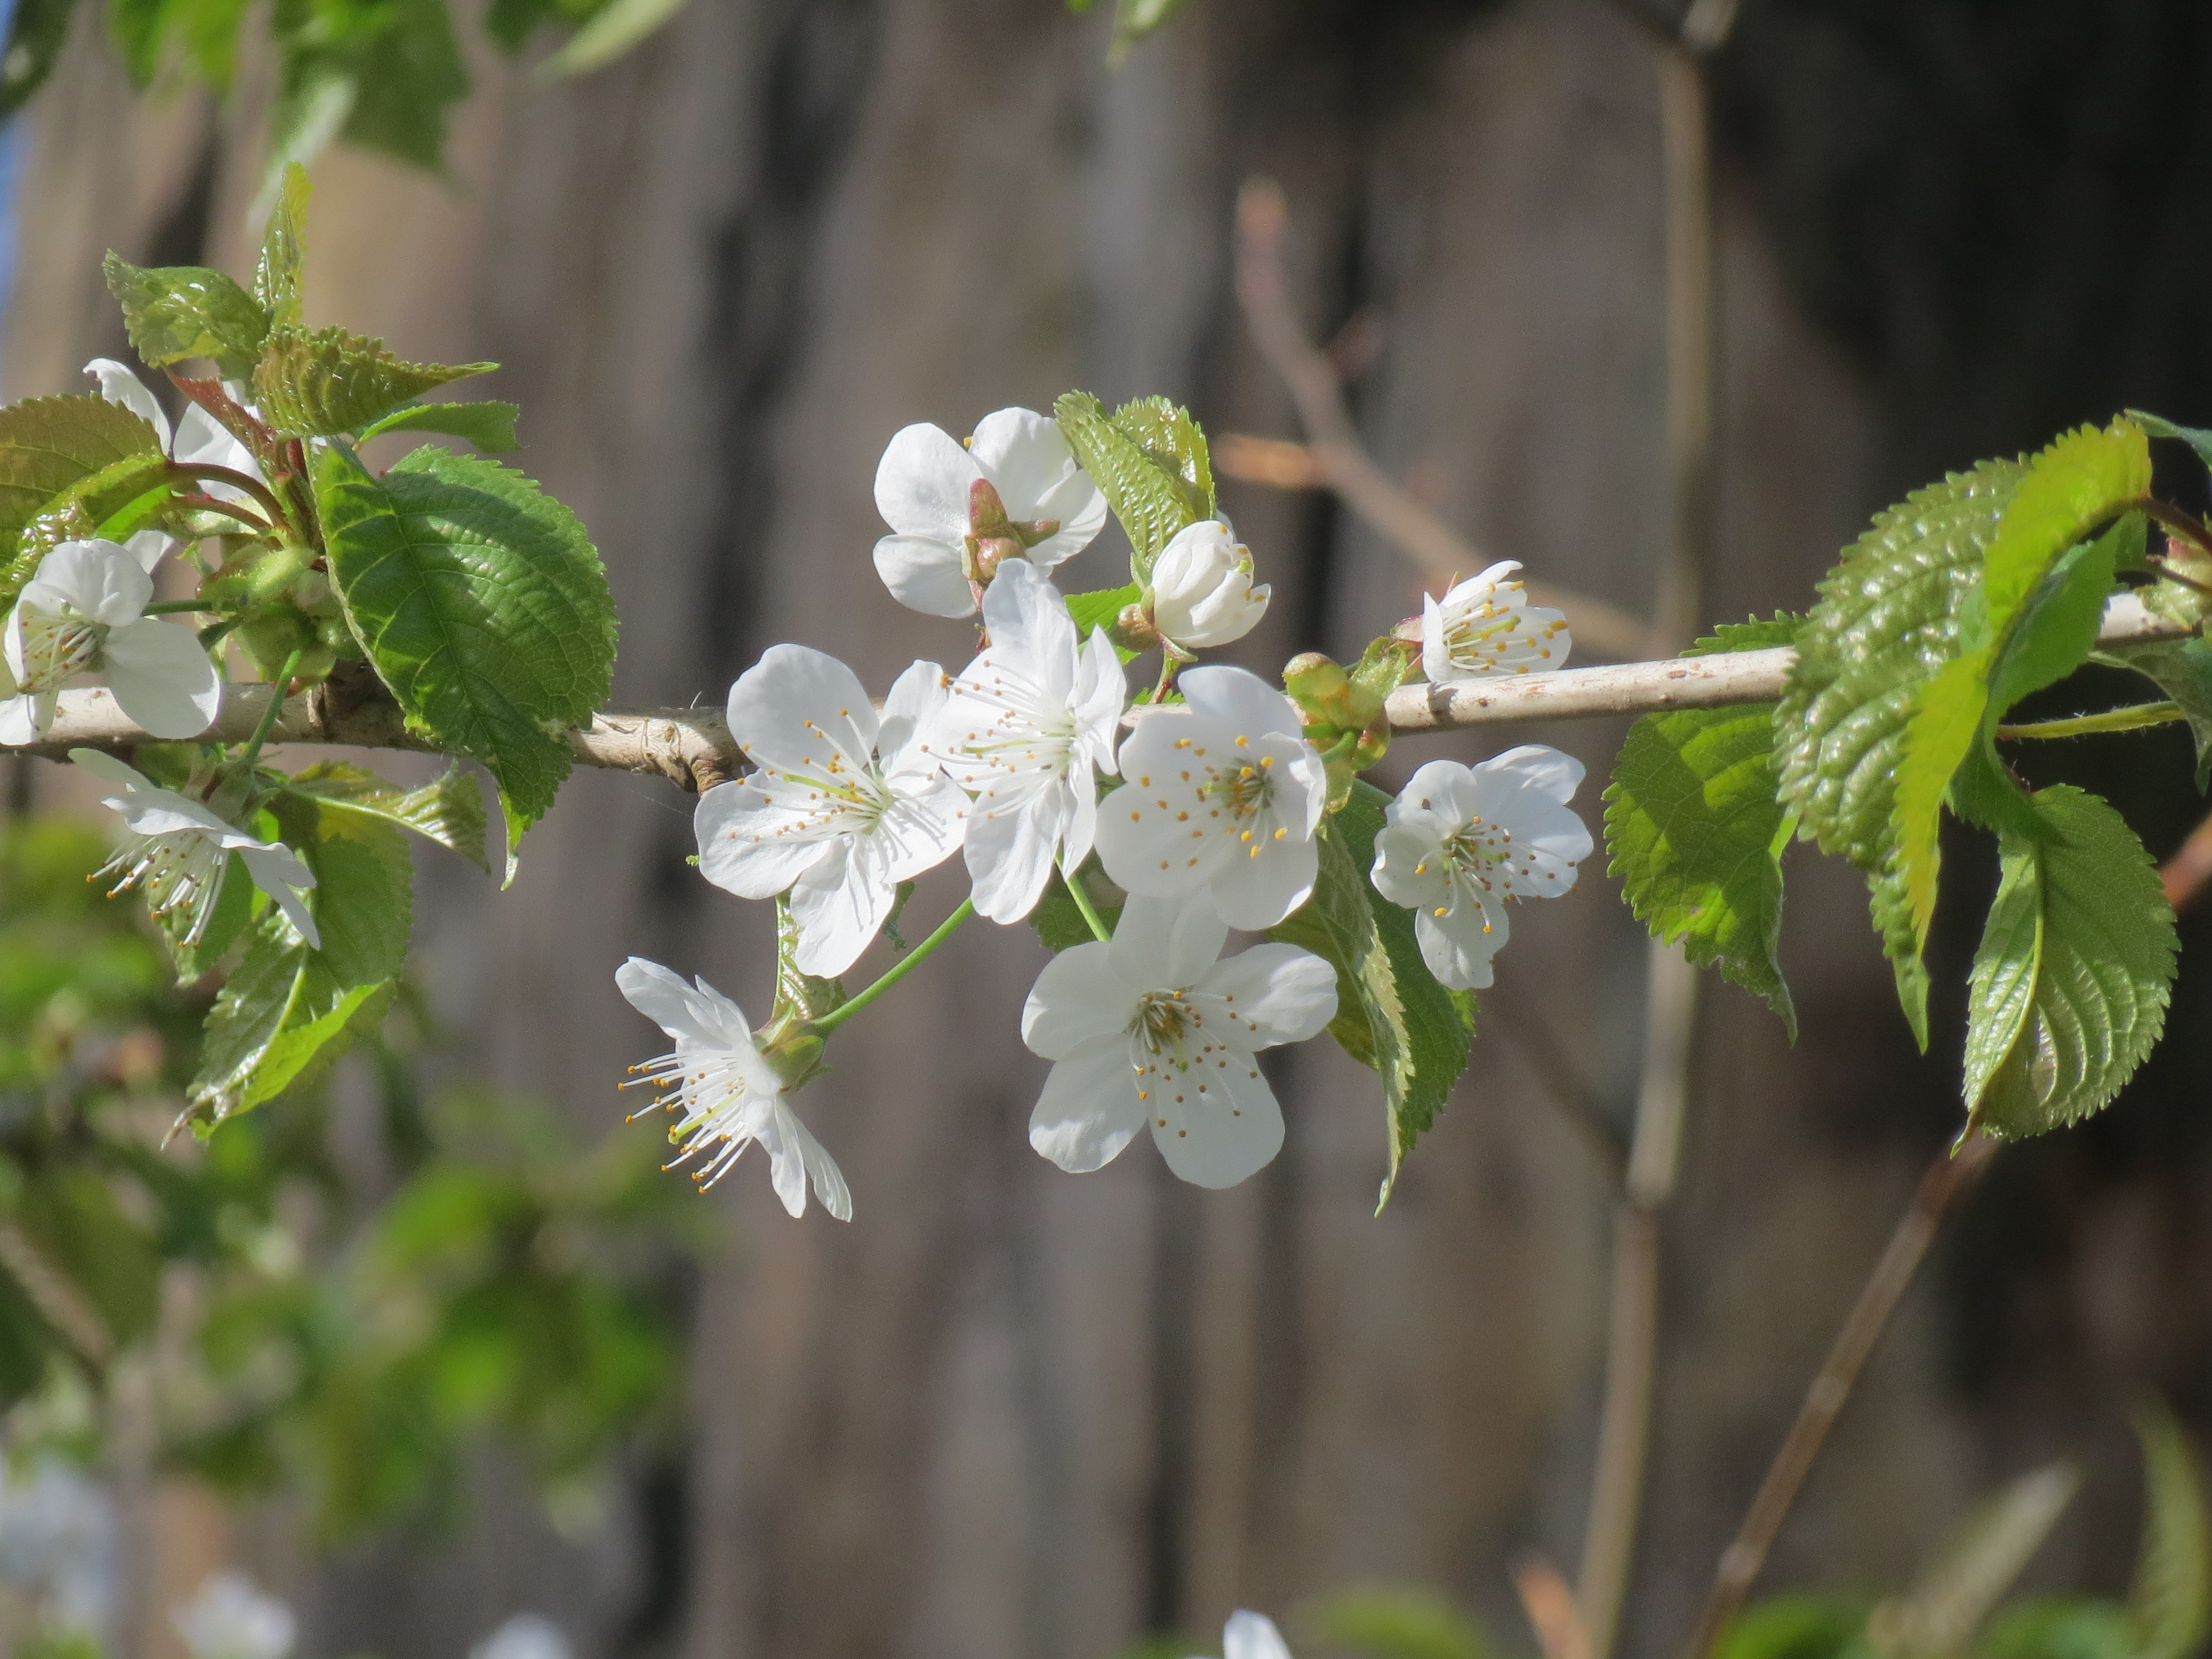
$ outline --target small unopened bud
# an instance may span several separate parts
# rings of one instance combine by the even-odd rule
[[[786,1091],[794,1091],[823,1070],[823,1038],[801,1024],[785,1030],[762,1047],[762,1052]]]
[[[1236,541],[1228,526],[1217,520],[1204,520],[1183,528],[1161,552],[1152,573],[1152,620],[1163,638],[1187,649],[1219,646],[1242,637],[1255,627],[1267,611],[1270,587],[1252,583],[1254,564],[1249,548]]]

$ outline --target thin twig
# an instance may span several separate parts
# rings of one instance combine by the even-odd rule
[[[1283,273],[1282,252],[1288,212],[1282,189],[1271,179],[1253,178],[1240,191],[1237,210],[1236,288],[1259,351],[1285,385],[1307,434],[1306,453],[1316,475],[1351,508],[1433,580],[1469,576],[1492,562],[1425,507],[1374,462],[1358,439],[1345,404],[1340,375],[1327,355],[1309,338],[1293,315]],[[1533,581],[1526,586],[1530,602],[1561,611],[1576,641],[1591,652],[1617,660],[1634,659],[1659,649],[1644,623],[1604,602]]]
[[[1977,1132],[1933,1161],[1840,1330],[1734,1540],[1724,1552],[1694,1635],[1685,1650],[1686,1659],[1705,1659],[1761,1570],[1783,1521],[1890,1316],[1924,1258],[1946,1212],[1981,1173],[2000,1143]]]
[[[2191,904],[2212,878],[2212,816],[2207,816],[2160,869],[2166,899],[2177,912]]]

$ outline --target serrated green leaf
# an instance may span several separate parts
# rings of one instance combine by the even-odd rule
[[[0,119],[21,109],[47,80],[68,42],[76,0],[17,0],[3,50],[0,52]]]
[[[2148,678],[2177,705],[2189,725],[2196,744],[2197,787],[2202,793],[2212,781],[2212,645],[2198,638],[2122,647],[2097,653],[2094,659],[2109,665],[2130,669]]]
[[[240,378],[250,374],[270,326],[268,312],[231,277],[216,270],[191,266],[140,268],[109,251],[102,266],[108,288],[121,307],[130,340],[143,362],[157,368],[196,357],[215,360],[225,378]]]
[[[2149,437],[2180,441],[2188,444],[2209,469],[2212,469],[2212,431],[2179,425],[2157,415],[2137,410],[2127,410],[2128,417],[2142,427]]]
[[[507,820],[508,878],[521,833],[547,809],[572,763],[564,730],[586,723],[609,694],[617,622],[603,568],[576,517],[522,475],[492,462],[430,447],[416,450],[381,477],[371,477],[345,444],[322,446],[316,459],[315,491],[325,532],[331,580],[355,635],[412,724],[449,750],[483,761],[497,781]]]
[[[2155,1043],[2163,1024],[2178,946],[2174,922],[2154,863],[2125,822],[2105,800],[2069,786],[2056,786],[2029,798],[2045,833],[2039,838],[2008,836],[2001,842],[2002,876],[1970,975],[1964,1090],[1969,1123],[2008,1139],[2043,1133],[2095,1112],[2109,1103]]]
[[[1961,1652],[2047,1537],[2080,1487],[2081,1473],[2071,1465],[2059,1462],[2021,1476],[1982,1504],[1948,1538],[1906,1594],[1877,1607],[1869,1623],[1868,1634],[1876,1653],[1937,1659]]]
[[[606,0],[560,49],[540,65],[537,74],[541,81],[550,82],[571,77],[598,69],[623,55],[670,21],[685,5],[688,0]]]
[[[1217,516],[1216,492],[1207,441],[1201,428],[1188,410],[1159,395],[1125,404],[1110,416],[1111,426],[1135,445],[1144,456],[1171,480],[1193,522]]]
[[[253,283],[253,297],[270,316],[271,328],[295,331],[301,326],[307,217],[312,190],[305,168],[295,161],[283,167],[274,205],[270,214]]]
[[[1071,447],[1115,512],[1132,545],[1132,578],[1139,586],[1148,581],[1154,561],[1176,533],[1203,515],[1194,510],[1190,483],[1163,468],[1132,438],[1110,422],[1098,399],[1085,392],[1064,393],[1054,404],[1054,416]]]
[[[1663,943],[1682,942],[1688,958],[1765,999],[1795,1041],[1797,1018],[1777,958],[1784,897],[1781,857],[1795,830],[1795,819],[1776,798],[1771,703],[1722,708],[1680,710],[1644,716],[1632,727],[1605,794],[1609,873],[1622,878],[1632,912]],[[1760,649],[1792,643],[1803,618],[1778,616],[1773,621],[1724,626],[1687,654]]]
[[[520,447],[515,428],[520,406],[500,400],[415,404],[393,411],[362,429],[361,441],[388,433],[405,431],[428,432],[459,437],[486,453],[506,453]]]
[[[94,395],[65,395],[30,399],[0,407],[0,535],[9,542],[60,493],[86,477],[134,457],[161,455],[160,439],[154,428],[134,412]],[[12,590],[0,599],[12,602]]]
[[[373,772],[340,761],[319,762],[287,781],[286,787],[295,793],[375,817],[418,833],[490,872],[486,842],[487,817],[482,793],[475,777],[456,763],[437,779],[412,791],[400,788]]]
[[[1903,885],[1915,955],[1924,943],[1936,901],[1941,808],[1960,768],[1992,722],[1990,688],[2021,615],[2063,555],[2092,530],[2147,493],[2151,481],[2148,441],[2142,428],[2123,418],[2104,429],[2085,428],[2061,438],[2035,457],[2008,504],[1985,556],[1983,580],[1965,611],[1966,652],[1919,688],[1899,761],[1892,820],[1892,866]]]
[[[1442,1109],[1468,1055],[1474,1023],[1473,999],[1440,985],[1422,961],[1410,912],[1375,896],[1367,875],[1389,796],[1358,781],[1342,810],[1325,818],[1320,841],[1320,865],[1315,892],[1305,905],[1267,933],[1268,938],[1306,948],[1330,963],[1338,974],[1339,1010],[1328,1030],[1350,1055],[1376,1070],[1384,1085],[1389,1163],[1378,1199],[1378,1212],[1388,1200],[1403,1158]]]
[[[246,951],[209,1015],[200,1071],[188,1091],[189,1113],[208,1129],[310,1079],[337,1055],[352,1032],[379,1017],[402,969],[411,923],[411,867],[404,837],[395,826],[343,805],[279,796],[276,809],[287,839],[319,878],[311,901],[322,945],[312,951],[272,905],[253,926]]]
[[[453,365],[411,363],[390,355],[380,339],[365,338],[336,327],[308,332],[292,328],[273,331],[252,376],[253,393],[263,419],[280,434],[331,436],[354,431],[437,386],[496,368],[493,362]]]
[[[2191,1659],[2203,1652],[2212,1631],[2212,1517],[2209,1519],[2203,1478],[2195,1451],[2171,1412],[2161,1401],[2152,1401],[2136,1413],[2136,1426],[2144,1461],[2145,1521],[2125,1615],[2130,1659]]]
[[[1392,1585],[1361,1585],[1336,1592],[1305,1606],[1299,1620],[1326,1644],[1372,1659],[1487,1659],[1492,1649],[1477,1625],[1442,1595],[1426,1589]]]
[[[1066,604],[1079,640],[1087,641],[1093,629],[1107,629],[1110,639],[1115,623],[1123,609],[1141,600],[1143,592],[1133,584],[1110,589],[1085,592],[1066,596]],[[1121,660],[1125,664],[1141,653],[1116,643],[1115,647]]]

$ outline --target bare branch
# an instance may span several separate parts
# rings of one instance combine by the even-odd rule
[[[1492,562],[1425,508],[1374,462],[1359,441],[1345,404],[1340,378],[1330,358],[1304,334],[1290,306],[1281,263],[1288,211],[1283,192],[1273,180],[1255,177],[1240,191],[1237,210],[1237,290],[1257,347],[1287,387],[1308,437],[1304,457],[1314,481],[1323,484],[1433,580],[1472,575]],[[1528,582],[1529,601],[1562,611],[1578,645],[1614,660],[1631,660],[1661,649],[1643,622],[1602,601],[1537,582]],[[1258,446],[1266,445],[1266,461],[1288,471],[1287,443],[1240,438],[1231,452],[1240,461],[1260,462]],[[1256,482],[1278,483],[1256,469],[1231,474]]]

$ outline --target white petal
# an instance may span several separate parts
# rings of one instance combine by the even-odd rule
[[[1068,870],[1078,870],[1089,856],[1094,844],[1098,816],[1097,782],[1087,769],[1059,784],[1058,792],[1068,799],[1062,833],[1062,857]]]
[[[747,1080],[763,1093],[774,1094],[779,1086],[755,1046],[748,1023],[738,1006],[702,979],[691,985],[662,965],[632,956],[616,972],[617,985],[631,1005],[679,1043],[690,1043],[736,1057]]]
[[[1275,925],[1304,904],[1311,894],[1317,877],[1318,844],[1310,836],[1286,839],[1264,848],[1257,856],[1232,856],[1218,866],[1209,884],[1212,897],[1230,926],[1243,931],[1261,931]]]
[[[1264,1614],[1241,1609],[1231,1615],[1224,1629],[1224,1659],[1292,1659],[1285,1643],[1273,1624]]]
[[[154,428],[164,449],[168,447],[171,433],[168,420],[151,392],[128,367],[115,360],[95,358],[85,365],[84,372],[97,380],[100,396],[106,401],[125,407],[147,421]]]
[[[758,764],[809,777],[828,776],[833,763],[853,778],[868,774],[878,732],[877,720],[863,685],[848,665],[823,653],[796,644],[774,645],[732,685],[726,707],[726,720],[741,749]]]
[[[179,739],[198,736],[213,723],[222,706],[222,682],[219,671],[191,629],[143,617],[112,629],[104,643],[100,658],[106,678],[125,713],[156,738]]]
[[[0,702],[0,744],[23,745],[41,740],[52,721],[53,703],[52,695],[21,694]]]
[[[934,662],[916,659],[894,681],[884,699],[876,744],[884,773],[898,769],[908,751],[948,701],[949,683],[940,665]],[[935,762],[921,763],[927,771],[937,770]]]
[[[982,611],[991,643],[990,659],[1006,654],[1048,696],[1064,697],[1073,685],[1078,641],[1066,602],[1045,571],[1024,559],[1006,561],[985,590]]]
[[[1173,1172],[1186,1182],[1212,1189],[1237,1185],[1271,1161],[1279,1151],[1285,1133],[1279,1105],[1250,1055],[1233,1048],[1195,1060],[1186,1072],[1163,1066],[1146,1079],[1152,1136]]]
[[[973,590],[964,572],[959,544],[922,537],[894,535],[878,539],[872,556],[879,576],[896,600],[908,608],[927,615],[954,618],[973,615],[976,609]]]
[[[804,1211],[804,1179],[810,1179],[817,1199],[834,1218],[848,1223],[852,1218],[851,1194],[838,1164],[790,1108],[779,1098],[773,1120],[781,1139],[772,1157],[773,1182],[788,1212],[796,1217]],[[786,1189],[786,1154],[793,1152],[802,1176],[796,1204]]]
[[[786,891],[813,864],[824,856],[829,836],[795,830],[801,814],[779,797],[787,792],[763,787],[758,776],[717,785],[702,793],[693,811],[701,875],[714,885],[744,898],[766,899]]]
[[[1212,967],[1199,981],[1191,1000],[1207,1014],[1206,1030],[1215,1029],[1211,1004],[1218,1000],[1240,1046],[1252,1049],[1308,1040],[1321,1032],[1334,1017],[1338,1007],[1336,974],[1331,964],[1310,951],[1288,945],[1271,942],[1257,945]]]
[[[1189,706],[1202,714],[1223,720],[1234,727],[1237,734],[1256,738],[1262,734],[1299,735],[1302,721],[1297,705],[1285,694],[1247,670],[1223,665],[1206,665],[1183,671],[1177,682]]]
[[[874,484],[875,501],[883,520],[901,537],[924,537],[957,549],[970,529],[970,486],[985,476],[976,459],[963,446],[937,426],[917,422],[895,434],[880,460]]]
[[[176,428],[174,454],[179,461],[223,466],[258,478],[261,474],[249,450],[200,404],[190,401],[180,415]],[[225,499],[246,499],[245,492],[220,483],[209,485],[210,491]]]
[[[791,912],[799,927],[799,944],[793,957],[801,972],[822,977],[836,977],[852,966],[871,942],[890,910],[896,884],[866,842],[830,842],[829,852],[801,877],[791,891]]]
[[[311,949],[320,950],[319,925],[298,890],[315,886],[315,877],[288,847],[255,847],[238,849],[252,881],[276,902]]]
[[[967,830],[969,805],[966,794],[950,779],[939,774],[919,793],[902,785],[896,800],[885,812],[868,839],[878,850],[889,881],[894,884],[915,878],[949,859],[961,847]]]
[[[1227,936],[1227,924],[1207,893],[1200,892],[1182,900],[1133,896],[1125,905],[1110,947],[1115,972],[1123,982],[1140,991],[1181,989],[1195,984],[1216,961]]]
[[[132,533],[121,545],[149,575],[164,557],[179,544],[173,538],[161,531],[147,530]]]
[[[1449,902],[1452,868],[1435,834],[1425,834],[1401,822],[1391,822],[1376,836],[1371,879],[1377,891],[1390,902],[1409,908],[1431,908]]]
[[[1104,525],[1108,505],[1096,484],[1079,465],[1055,420],[1018,408],[997,411],[977,422],[971,453],[993,481],[1011,518],[1025,520],[1057,519],[1061,528],[1029,551],[1028,558],[1040,568],[1049,568],[1087,545]]]
[[[1423,598],[1421,664],[1425,678],[1433,684],[1443,685],[1456,677],[1449,656],[1444,638],[1444,617],[1436,598],[1425,592]]]
[[[1586,775],[1583,763],[1577,758],[1545,745],[1521,745],[1482,763],[1474,770],[1517,789],[1536,793],[1563,805],[1570,801]]]
[[[145,777],[118,758],[100,750],[76,747],[69,751],[69,758],[76,765],[107,786],[129,791],[152,788],[151,784]]]
[[[20,597],[20,605],[51,614],[68,610],[88,619],[112,626],[137,620],[153,595],[152,580],[122,546],[101,538],[64,542],[46,556]]]
[[[1103,629],[1095,628],[1084,647],[1073,695],[1079,735],[1090,738],[1098,750],[1091,758],[1100,770],[1110,775],[1118,771],[1115,752],[1118,734],[1118,723],[1127,700],[1127,681],[1118,656]]]
[[[1039,1154],[1070,1173],[1087,1173],[1103,1167],[1122,1151],[1146,1121],[1145,1104],[1139,1100],[1126,1039],[1119,1031],[1089,1042],[1054,1064],[1030,1118],[1030,1143]]]
[[[1052,796],[1042,793],[1027,804],[997,812],[977,811],[968,820],[963,852],[977,911],[994,922],[1011,924],[1025,919],[1036,907],[1051,875],[1058,841],[1059,813]]]
[[[1143,987],[1131,986],[1115,968],[1108,944],[1091,941],[1065,949],[1044,966],[1024,1006],[1021,1029],[1024,1043],[1035,1053],[1048,1060],[1065,1060],[1086,1045],[1108,1036],[1120,1037],[1129,1024]]]
[[[1507,942],[1510,932],[1508,910],[1502,904],[1488,911],[1478,903],[1464,900],[1439,916],[1434,908],[1415,911],[1415,934],[1425,963],[1441,983],[1454,989],[1482,989],[1492,984],[1492,958]]]

